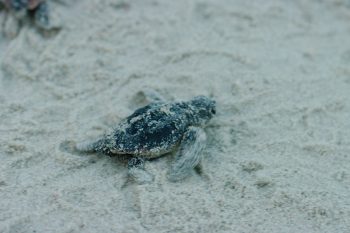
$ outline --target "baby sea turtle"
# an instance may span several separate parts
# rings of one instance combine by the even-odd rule
[[[198,96],[188,101],[174,102],[165,102],[156,97],[156,101],[144,107],[138,109],[131,115],[122,121],[109,133],[94,141],[80,143],[76,144],[76,150],[83,152],[99,152],[108,155],[125,155],[130,156],[128,162],[129,174],[134,177],[137,181],[142,182],[152,181],[153,177],[144,170],[144,160],[159,157],[165,154],[173,151],[177,151],[176,157],[169,173],[169,180],[176,181],[184,178],[200,163],[201,153],[205,145],[206,135],[203,129],[210,120],[216,113],[216,102],[208,97],[202,96]]]
[[[35,23],[38,27],[44,29],[49,29],[50,27],[49,16],[49,7],[47,1],[43,0],[0,0],[0,3],[3,3],[7,9],[8,8],[11,12],[13,12],[16,17],[20,19],[24,17],[29,13],[33,14]]]

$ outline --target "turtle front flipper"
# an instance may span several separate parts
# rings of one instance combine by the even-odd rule
[[[144,169],[144,159],[136,157],[133,157],[129,159],[128,164],[128,175],[135,181],[139,184],[149,183],[153,181],[154,180],[154,176],[146,171]]]
[[[204,147],[205,147],[206,135],[203,129],[196,127],[190,127],[185,133],[182,140],[174,162],[169,173],[168,178],[171,181],[177,181],[186,178],[200,162],[201,158],[201,153]]]

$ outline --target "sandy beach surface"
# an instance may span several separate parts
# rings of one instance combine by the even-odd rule
[[[130,1],[110,0],[51,1],[52,14],[62,28],[44,33],[27,21],[18,27],[18,35],[13,34],[15,22],[9,22],[9,12],[0,11],[0,207],[0,233],[29,232],[227,232],[248,233],[253,232],[276,233],[293,232],[324,233],[350,232],[350,2],[345,0],[248,1],[242,0],[134,0]],[[126,164],[119,159],[95,154],[75,154],[66,146],[65,141],[80,141],[98,136],[146,103],[142,94],[145,89],[157,91],[169,100],[186,100],[196,95],[212,96],[218,103],[217,114],[206,129],[208,142],[202,158],[203,171],[201,175],[195,173],[181,182],[170,182],[166,176],[174,156],[168,155],[146,163],[146,169],[155,176],[155,180],[144,185],[128,181]]]

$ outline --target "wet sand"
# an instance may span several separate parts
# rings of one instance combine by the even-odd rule
[[[120,1],[105,0],[83,1],[52,1],[52,7],[61,19],[62,29],[45,35],[32,25],[25,23],[14,38],[0,36],[0,232],[239,232],[350,232],[350,4],[346,1],[233,1],[229,0],[161,1],[154,0]],[[146,163],[146,169],[156,177],[153,183],[140,185],[127,181],[127,168],[120,159],[93,154],[77,154],[62,146],[62,142],[69,140],[79,141],[98,136],[145,103],[140,92],[146,89],[154,89],[170,100],[185,100],[200,94],[214,97],[218,104],[217,115],[206,129],[209,142],[203,154],[203,172],[176,183],[170,182],[165,178],[174,156],[169,155]]]

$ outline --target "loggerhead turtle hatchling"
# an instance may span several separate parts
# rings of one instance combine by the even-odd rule
[[[21,19],[27,15],[27,12],[33,12],[34,20],[36,25],[40,28],[45,29],[49,29],[50,27],[49,16],[49,7],[47,1],[43,0],[0,0],[0,3],[2,3],[12,12],[13,12],[16,17]]]
[[[77,143],[75,146],[78,151],[83,152],[99,152],[110,156],[121,154],[130,156],[128,163],[129,174],[140,183],[152,181],[154,177],[144,170],[144,159],[156,158],[173,151],[177,151],[174,162],[169,173],[168,178],[172,181],[176,181],[184,178],[189,175],[193,168],[199,165],[202,150],[205,146],[206,136],[205,132],[203,128],[216,113],[216,102],[208,97],[202,96],[198,96],[188,101],[170,102],[166,102],[157,98],[156,101],[144,107],[138,109],[131,115],[122,121],[109,133],[94,141]]]

